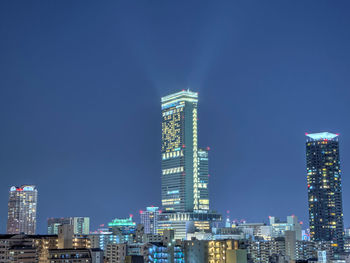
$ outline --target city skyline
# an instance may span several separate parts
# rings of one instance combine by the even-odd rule
[[[350,57],[349,3],[282,3],[267,5],[255,0],[254,4],[223,2],[219,4],[141,2],[138,9],[131,3],[110,3],[97,6],[91,3],[58,3],[25,3],[18,5],[11,2],[1,3],[0,13],[1,35],[7,40],[0,43],[1,66],[0,91],[0,173],[4,179],[0,187],[0,232],[6,233],[7,207],[9,190],[12,185],[34,184],[38,190],[38,204],[37,233],[45,233],[47,217],[90,217],[92,230],[114,218],[124,218],[150,205],[161,206],[160,160],[161,138],[160,98],[183,89],[199,92],[199,146],[210,147],[210,207],[225,215],[228,209],[232,219],[245,219],[249,222],[267,221],[268,216],[284,217],[295,213],[307,226],[308,218],[305,155],[305,132],[332,132],[341,134],[340,147],[343,177],[344,227],[350,226],[350,209],[346,205],[350,199],[350,161],[350,125],[347,120],[350,77],[348,73]]]
[[[175,164],[184,164],[190,162],[190,174],[192,175],[191,180],[192,182],[196,169],[198,178],[209,177],[208,162],[208,155],[209,147],[205,149],[198,147],[197,136],[198,136],[197,123],[198,117],[197,112],[198,96],[198,92],[193,92],[189,90],[183,90],[173,93],[161,98],[162,106],[162,145],[161,156],[162,162],[178,156],[186,156],[185,152],[186,142],[194,145],[196,149],[192,148],[190,154],[191,158],[189,160],[181,159],[177,162],[172,161],[170,166],[165,162],[165,166],[162,164],[162,176],[169,174],[181,174],[181,178],[185,173],[186,169],[184,166],[182,171],[178,171],[179,167]],[[313,220],[312,212],[317,214],[318,210],[313,211],[310,207],[310,198],[314,199],[314,195],[310,195],[310,189],[317,187],[312,180],[316,180],[309,178],[311,166],[317,165],[318,170],[330,164],[326,163],[319,164],[319,162],[326,162],[323,158],[319,159],[316,164],[315,161],[311,162],[310,154],[313,154],[310,149],[310,145],[314,142],[323,144],[326,143],[326,148],[330,143],[334,143],[328,146],[332,149],[336,149],[337,153],[333,156],[334,166],[335,167],[331,172],[334,173],[340,178],[340,172],[339,145],[338,141],[339,133],[320,132],[316,133],[304,133],[309,139],[306,143],[307,147],[306,162],[307,163],[306,170],[308,187],[309,211],[309,220]],[[9,206],[18,198],[18,202],[22,202],[22,196],[18,196],[18,193],[23,193],[35,191],[35,196],[34,200],[35,206],[34,224],[33,229],[30,233],[34,234],[36,230],[37,190],[36,186],[32,185],[23,185],[19,187],[11,186],[10,191],[7,227],[9,229],[9,222],[13,221],[9,215],[14,213],[13,209],[14,205]],[[339,178],[340,188],[337,186],[330,191],[337,191],[338,203],[340,198],[340,208],[336,212],[337,216],[336,220],[341,220],[339,229],[337,223],[337,231],[344,229],[343,216],[341,182]],[[196,204],[195,200],[192,196],[189,210],[184,207],[177,209],[171,209],[167,212],[193,212],[208,213],[209,209],[209,206],[205,209],[198,207],[195,210]],[[75,220],[86,219],[83,217],[78,217],[64,218],[48,218],[48,222],[51,219],[65,220],[63,219],[74,219],[74,225],[76,225]],[[200,193],[199,196],[204,196],[208,199],[208,179],[206,182],[204,194]],[[163,190],[162,195],[161,202],[165,211],[167,210],[168,204],[162,203],[163,199]],[[170,184],[171,187],[179,187],[178,183],[180,182],[175,181]],[[186,123],[190,123],[190,131],[184,129]],[[321,145],[322,149],[314,150],[317,155],[325,147]],[[14,233],[17,231],[11,231],[11,226],[9,230],[6,231],[9,233]],[[311,228],[311,239],[315,234]],[[88,223],[88,230],[90,224],[89,217],[87,217]],[[143,220],[141,210],[140,211],[140,219]],[[315,240],[323,240],[320,237],[316,237]],[[266,218],[258,222],[266,222]],[[196,160],[191,156],[198,156]],[[130,213],[130,219],[134,216]],[[269,220],[274,217],[268,216]],[[22,210],[18,213],[25,213]],[[201,157],[205,157],[203,162]],[[48,226],[48,232],[50,232],[49,227],[49,223]],[[85,231],[86,235],[89,231],[89,230]],[[165,184],[168,188],[169,183]],[[146,208],[151,209],[155,206]],[[175,153],[180,150],[179,154]],[[193,195],[194,190],[190,193]],[[185,200],[181,201],[185,204]],[[165,185],[162,182],[162,187]],[[327,223],[332,224],[332,222],[327,222]],[[74,226],[74,231],[77,231]],[[166,173],[163,171],[169,171]],[[340,235],[344,235],[344,232]],[[57,233],[57,225],[56,228]]]

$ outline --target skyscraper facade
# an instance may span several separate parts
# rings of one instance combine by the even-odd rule
[[[200,194],[202,189],[207,189],[208,185],[207,181],[202,183],[200,179],[198,151],[197,121],[198,117],[197,113],[198,93],[183,90],[183,91],[166,96],[161,99],[162,105],[162,147],[161,151],[162,157],[162,206],[166,212],[189,212],[201,210],[209,210],[209,198],[201,198]]]
[[[161,212],[158,207],[147,207],[145,211],[140,211],[141,224],[145,225],[144,226],[144,233],[147,234],[157,234],[158,225],[158,221],[159,215]]]
[[[37,201],[37,188],[33,185],[23,185],[19,187],[13,186],[10,188],[8,208],[7,234],[18,234],[22,233],[27,234],[35,234],[36,230],[36,223]]]
[[[208,185],[209,181],[208,158],[208,149],[202,149],[198,147],[198,130],[197,126],[198,118],[198,93],[187,90],[181,91],[161,98],[162,114],[162,146],[161,150],[162,168],[162,180],[161,189],[162,205],[164,212],[159,215],[158,226],[158,233],[161,234],[166,230],[175,230],[175,239],[181,239],[186,238],[187,233],[192,233],[195,231],[209,231],[213,222],[221,220],[221,215],[213,211],[210,211]]]
[[[335,252],[342,252],[344,243],[344,232],[343,221],[342,198],[341,175],[340,167],[338,134],[324,132],[320,133],[307,134],[306,151],[307,174],[309,209],[309,219],[311,240],[316,241],[329,241]]]
[[[208,188],[209,178],[209,166],[208,168],[209,160],[209,147],[206,149],[201,149],[203,148],[198,149],[198,186],[199,206],[198,204],[199,210],[209,210],[209,192]]]
[[[73,217],[73,226],[74,234],[81,235],[88,235],[90,232],[90,218],[88,217]]]

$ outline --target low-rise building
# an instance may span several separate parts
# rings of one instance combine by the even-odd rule
[[[49,252],[48,263],[65,263],[69,262],[80,263],[103,263],[104,261],[103,255],[103,251],[99,249],[86,249],[80,248],[82,249],[50,249]]]

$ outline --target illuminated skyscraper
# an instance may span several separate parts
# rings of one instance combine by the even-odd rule
[[[25,185],[18,187],[13,186],[10,188],[8,208],[7,234],[18,234],[22,233],[27,234],[35,234],[36,228],[36,222],[37,200],[37,188],[33,185]]]
[[[339,149],[338,134],[325,132],[321,133],[305,134],[308,138],[306,144],[307,179],[308,187],[309,213],[310,235],[312,241],[329,241],[335,252],[342,252],[344,243],[343,238],[344,234],[343,219],[342,200],[341,175],[339,153]]]
[[[198,93],[184,90],[161,98],[162,108],[162,146],[161,150],[162,164],[162,184],[161,189],[162,205],[165,212],[159,215],[158,228],[158,233],[162,234],[164,230],[171,229],[175,230],[175,237],[178,239],[185,238],[188,233],[199,230],[202,231],[210,231],[211,222],[221,220],[221,216],[215,212],[210,211],[208,185],[209,181],[208,166],[208,149],[202,149],[198,148],[197,122],[198,118],[197,110],[198,102]]]
[[[209,147],[206,149],[198,149],[198,188],[199,206],[199,210],[209,210],[209,195],[208,186],[209,180],[208,155]]]
[[[199,175],[198,141],[197,136],[197,115],[198,93],[183,90],[183,91],[166,96],[161,99],[162,105],[162,186],[161,192],[162,194],[162,205],[166,212],[189,212],[201,210],[209,210],[209,201],[208,197],[202,200],[200,194],[202,189],[207,189],[208,185],[208,180],[202,182]]]
[[[147,234],[157,234],[158,225],[158,221],[159,215],[161,212],[158,207],[147,207],[145,211],[140,211],[141,223],[142,224],[144,225],[144,233]]]

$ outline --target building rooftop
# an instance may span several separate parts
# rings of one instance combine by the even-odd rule
[[[193,92],[189,90],[182,90],[182,91],[165,96],[161,98],[161,101],[163,108],[165,104],[172,103],[179,101],[184,101],[197,102],[198,98],[198,94],[197,92]]]
[[[326,132],[323,132],[319,133],[305,133],[306,136],[314,140],[323,140],[328,139],[326,140],[331,140],[339,136],[339,134],[337,134]]]
[[[131,215],[130,217],[125,219],[121,219],[115,218],[117,219],[112,220],[112,222],[108,223],[109,228],[110,227],[117,226],[135,226],[136,224],[137,223],[133,222],[132,217]]]

